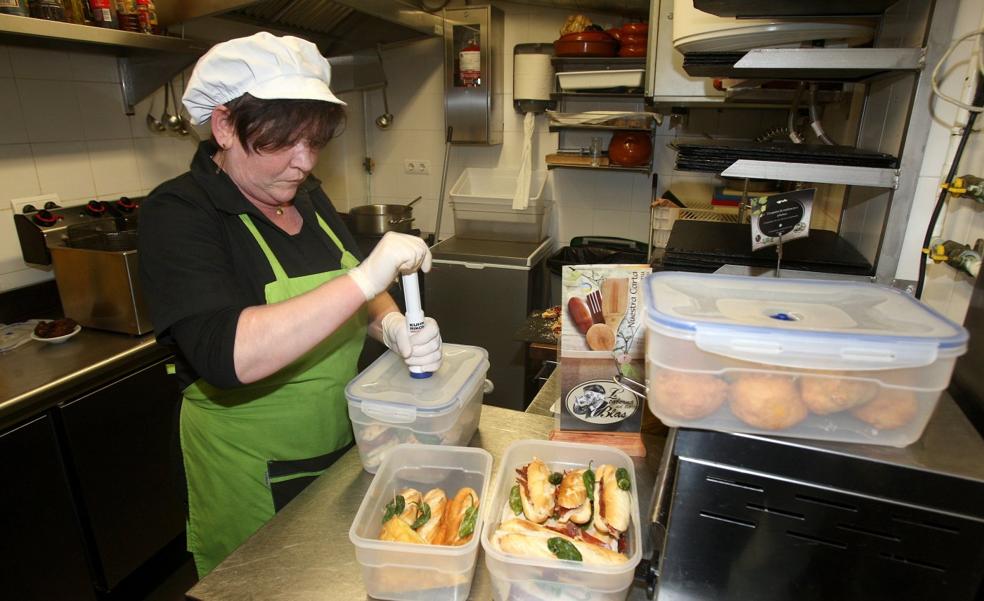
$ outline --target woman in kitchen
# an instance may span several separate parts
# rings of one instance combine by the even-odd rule
[[[330,66],[313,44],[297,38],[261,33],[215,45],[196,65],[183,99],[195,124],[210,122],[212,138],[201,143],[186,173],[157,187],[142,205],[139,236],[141,277],[158,341],[175,348],[178,380],[184,396],[181,408],[180,437],[188,494],[188,546],[203,577],[352,445],[344,389],[354,375],[366,332],[403,356],[407,364],[435,372],[442,360],[440,332],[433,319],[411,337],[405,319],[386,290],[399,274],[429,269],[431,258],[425,243],[417,237],[390,233],[361,261],[354,241],[311,172],[322,149],[344,121],[344,104],[330,91]]]

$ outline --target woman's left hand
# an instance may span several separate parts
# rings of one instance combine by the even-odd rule
[[[387,347],[401,355],[408,367],[419,367],[424,372],[436,372],[440,367],[443,359],[442,342],[438,325],[436,321],[429,317],[425,317],[423,329],[410,335],[405,316],[398,312],[391,312],[384,317],[381,323],[384,343]]]

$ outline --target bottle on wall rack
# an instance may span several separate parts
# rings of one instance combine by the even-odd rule
[[[30,16],[28,3],[27,0],[0,0],[0,14],[8,14],[20,16]]]
[[[118,29],[119,25],[113,0],[87,0],[94,24],[101,27]]]
[[[86,0],[63,0],[63,4],[67,21],[72,23],[89,25],[93,24]]]

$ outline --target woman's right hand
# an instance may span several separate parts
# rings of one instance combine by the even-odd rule
[[[359,287],[365,296],[366,300],[370,300],[387,289],[398,275],[412,273],[418,270],[426,272],[430,270],[432,257],[429,249],[424,241],[419,237],[392,232],[387,232],[366,259],[347,273]]]

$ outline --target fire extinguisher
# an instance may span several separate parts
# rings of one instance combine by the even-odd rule
[[[472,37],[459,52],[459,76],[460,84],[465,87],[478,87],[481,83],[481,55],[480,48],[476,40]]]

